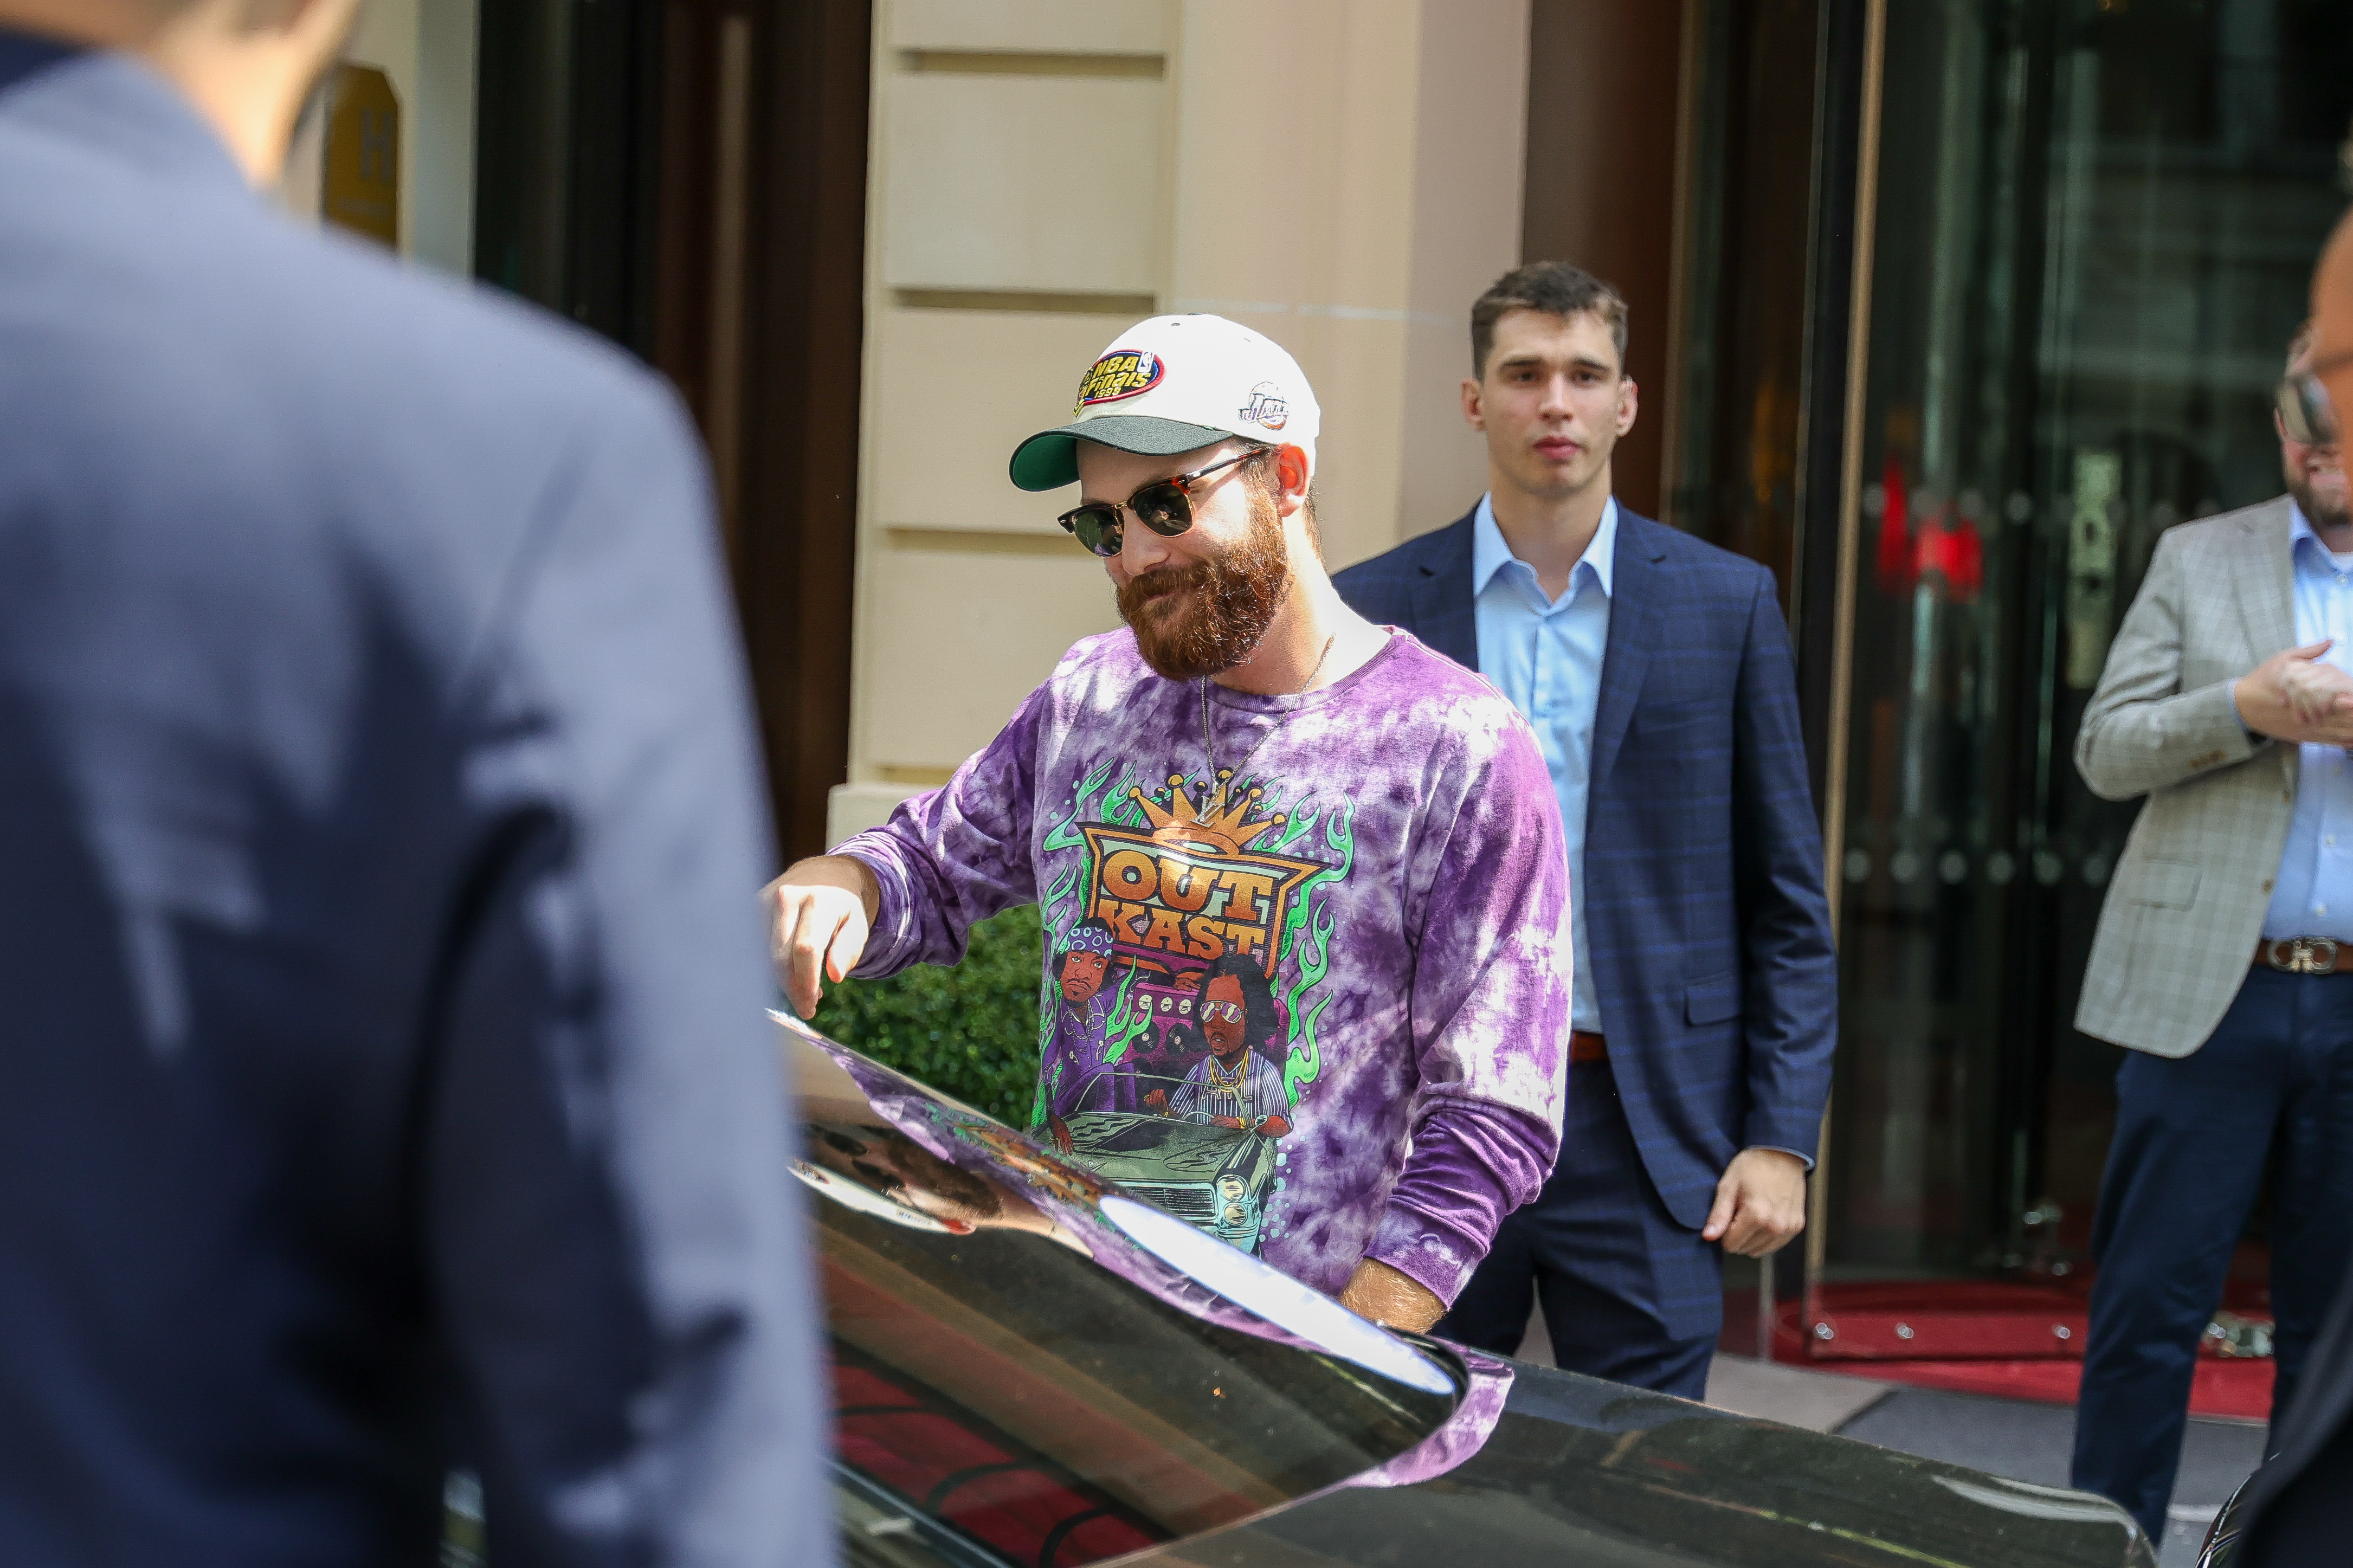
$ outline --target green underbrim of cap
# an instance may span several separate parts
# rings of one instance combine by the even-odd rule
[[[1144,416],[1118,415],[1100,416],[1035,435],[1022,442],[1012,456],[1009,468],[1012,483],[1025,491],[1046,491],[1075,483],[1078,479],[1075,453],[1077,442],[1084,439],[1136,455],[1171,456],[1208,447],[1232,437],[1232,431]]]

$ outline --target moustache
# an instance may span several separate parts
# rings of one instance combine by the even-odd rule
[[[1124,618],[1132,623],[1149,603],[1166,595],[1179,605],[1202,597],[1206,591],[1213,591],[1218,572],[1211,563],[1198,563],[1190,565],[1162,567],[1133,579],[1116,590],[1117,605]],[[1164,610],[1176,605],[1163,605]]]

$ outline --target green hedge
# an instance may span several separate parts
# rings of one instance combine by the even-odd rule
[[[951,969],[920,964],[885,981],[851,981],[829,987],[814,1021],[818,1028],[840,1042],[1017,1127],[1028,1126],[1036,1097],[1043,936],[1037,906],[1022,906],[973,927],[965,961]]]

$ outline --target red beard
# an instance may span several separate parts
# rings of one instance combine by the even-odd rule
[[[1141,657],[1164,679],[1181,681],[1221,673],[1245,661],[1254,651],[1281,608],[1291,580],[1279,515],[1269,498],[1253,497],[1251,529],[1241,543],[1189,565],[1157,569],[1132,580],[1116,594],[1121,615],[1135,635]]]

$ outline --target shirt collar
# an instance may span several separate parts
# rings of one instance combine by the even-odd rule
[[[2337,569],[2329,553],[2298,503],[2291,498],[2290,551],[2292,563],[2309,563],[2315,570],[2325,570],[2333,574]],[[2308,552],[2300,547],[2307,541],[2311,548]]]
[[[1477,598],[1504,564],[1516,559],[1500,531],[1493,510],[1491,495],[1482,494],[1473,515],[1472,597]],[[1572,571],[1570,587],[1573,592],[1577,571],[1588,568],[1605,597],[1612,596],[1615,539],[1618,529],[1619,508],[1613,495],[1607,500],[1602,516],[1589,544]]]

